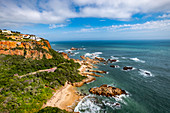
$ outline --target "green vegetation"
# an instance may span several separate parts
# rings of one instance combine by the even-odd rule
[[[60,108],[52,107],[47,107],[43,109],[38,112],[39,113],[70,113],[64,110],[58,109]]]
[[[52,111],[56,110],[56,112],[66,113],[66,111],[59,110],[58,108],[51,108],[49,107],[42,110],[40,110],[42,106],[47,100],[47,99],[51,98],[52,94],[53,91],[63,85],[66,81],[73,82],[71,83],[80,81],[86,77],[79,75],[77,69],[81,66],[77,63],[76,63],[72,60],[68,60],[63,58],[63,56],[52,49],[49,50],[50,54],[54,57],[51,59],[46,59],[44,58],[40,60],[26,59],[22,56],[20,56],[0,55],[0,103],[1,101],[0,108],[0,112],[14,112],[18,113],[25,112],[23,113],[32,112],[42,112],[49,111],[49,113],[55,113]],[[53,72],[45,72],[37,73],[34,75],[29,75],[22,77],[23,78],[17,77],[28,73],[44,69],[48,69],[53,67],[57,67],[57,69]]]
[[[0,41],[2,40],[6,40],[17,41],[11,38],[7,38],[6,35],[2,34],[0,34]]]

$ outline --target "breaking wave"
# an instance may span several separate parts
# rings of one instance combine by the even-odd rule
[[[147,77],[149,76],[153,76],[153,74],[149,71],[141,69],[139,69],[139,74],[140,74]]]
[[[112,56],[111,55],[111,59],[120,59],[118,57]]]
[[[132,60],[136,62],[139,62],[144,63],[146,62],[137,58],[130,58],[130,60]]]
[[[86,52],[85,57],[96,58],[94,57],[99,57],[100,54],[102,54],[102,52],[96,52],[92,53],[87,53]]]
[[[119,104],[119,103],[115,101],[115,102],[110,100],[109,98],[105,99],[104,99],[100,97],[96,97],[95,95],[91,95],[91,94],[87,96],[82,99],[75,108],[74,111],[74,112],[87,113],[104,113],[102,112],[106,113],[106,107],[109,107],[113,109],[113,110],[115,109],[119,109],[121,108],[121,104]]]

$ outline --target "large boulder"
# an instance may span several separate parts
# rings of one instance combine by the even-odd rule
[[[93,94],[100,95],[108,97],[110,97],[118,95],[122,95],[123,94],[127,95],[127,93],[125,92],[126,91],[119,88],[114,87],[106,85],[106,84],[103,85],[99,87],[93,88],[92,88],[88,91]]]

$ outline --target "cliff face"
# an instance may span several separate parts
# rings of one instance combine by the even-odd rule
[[[41,59],[42,59],[44,55],[47,59],[51,59],[52,57],[52,56],[49,51],[49,49],[51,49],[50,43],[46,40],[40,42],[34,41],[27,41],[29,42],[23,41],[24,42],[20,41],[0,41],[0,54],[11,55],[18,55],[25,56],[25,58]]]

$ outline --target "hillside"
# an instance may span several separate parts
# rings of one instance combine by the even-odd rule
[[[0,36],[0,54],[11,55],[18,55],[25,56],[25,58],[39,59],[43,59],[41,58],[46,57],[47,59],[51,59],[52,57],[51,53],[50,53],[49,49],[51,49],[51,47],[48,41],[43,38],[39,38],[39,40],[36,39],[31,36],[26,38],[24,34],[17,33],[13,34],[1,33]],[[34,37],[36,37],[35,35]]]
[[[1,100],[0,108],[0,112],[4,113],[13,112],[19,113],[22,112],[38,112],[41,108],[43,104],[47,101],[47,99],[51,98],[53,92],[60,87],[64,85],[67,81],[72,83],[80,81],[85,78],[78,74],[78,70],[77,70],[80,66],[80,64],[74,62],[72,59],[70,60],[63,58],[62,54],[58,53],[52,49],[48,41],[42,38],[39,41],[31,39],[22,39],[18,40],[7,38],[5,34],[1,34],[0,43],[0,102]],[[54,71],[38,71],[41,70],[50,69],[55,67]],[[31,72],[35,72],[34,74]]]

